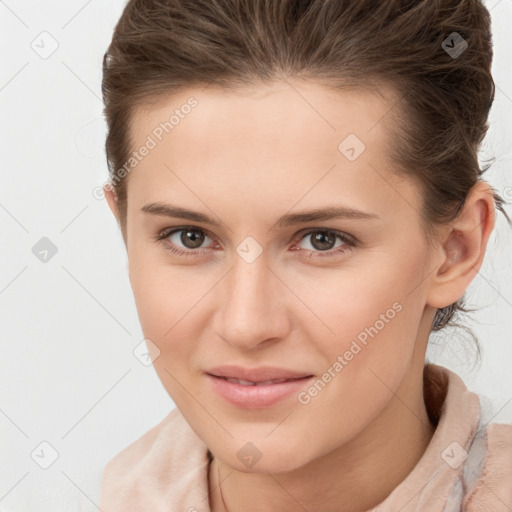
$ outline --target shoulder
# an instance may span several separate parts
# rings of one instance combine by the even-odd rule
[[[471,483],[468,487],[464,502],[464,512],[475,512],[484,510],[488,512],[507,512],[512,510],[512,424],[507,424],[494,423],[487,426],[479,437],[485,446],[485,453],[479,465],[469,468],[465,477]]]
[[[191,428],[179,410],[175,408],[158,424],[125,448],[108,462],[103,471],[100,501],[100,508],[111,512],[150,509],[154,511],[167,510],[170,503],[184,505],[186,510],[207,494],[207,480],[206,475],[209,462],[206,446]]]
[[[452,485],[448,495],[445,510],[455,510],[467,512],[512,512],[512,424],[498,423],[490,423],[495,412],[489,399],[468,390],[464,382],[458,375],[444,367],[431,364],[425,367],[425,399],[430,419],[438,423],[433,445],[445,455],[441,456],[448,465],[444,469],[447,481],[451,481]],[[453,457],[454,451],[460,461],[457,465],[449,465],[447,459],[446,447],[452,447],[449,457]]]

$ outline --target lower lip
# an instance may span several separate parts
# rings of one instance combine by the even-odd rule
[[[261,409],[269,407],[302,390],[313,378],[313,376],[306,377],[298,379],[292,379],[278,384],[247,386],[227,381],[226,379],[207,374],[208,378],[216,392],[229,402],[239,407],[249,409]]]

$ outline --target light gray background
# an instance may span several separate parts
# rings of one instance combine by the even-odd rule
[[[102,58],[124,4],[122,0],[24,1],[0,1],[0,35],[2,54],[0,69],[0,123],[1,159],[0,218],[2,249],[0,292],[2,355],[0,359],[2,463],[0,469],[0,511],[97,511],[102,468],[109,459],[160,421],[174,406],[150,365],[146,366],[132,353],[143,339],[128,279],[126,254],[118,227],[104,199],[94,195],[108,177],[103,146],[105,134],[100,88]],[[481,310],[465,323],[474,329],[483,349],[482,366],[473,367],[464,341],[453,332],[442,333],[442,345],[429,349],[434,361],[455,370],[472,390],[490,397],[496,421],[512,421],[512,336],[512,234],[501,214],[483,268],[470,287],[469,300]],[[512,201],[512,75],[510,71],[512,0],[493,0],[486,3],[492,9],[495,50],[494,75],[497,86],[496,99],[490,116],[491,128],[481,156],[498,158],[486,179],[506,198]],[[57,254],[42,263],[31,250],[45,236],[57,247]],[[59,456],[47,470],[40,467],[51,462],[54,449]]]

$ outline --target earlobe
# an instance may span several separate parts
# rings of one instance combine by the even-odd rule
[[[495,205],[492,190],[485,182],[478,182],[469,192],[464,207],[455,220],[450,224],[448,234],[440,244],[441,257],[437,267],[432,270],[432,277],[429,288],[427,301],[430,306],[437,308],[446,307],[460,299],[480,269],[484,258],[488,240],[495,224]]]

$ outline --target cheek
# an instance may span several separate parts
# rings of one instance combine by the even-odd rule
[[[378,254],[369,255],[362,264],[333,272],[331,280],[322,279],[321,285],[316,286],[314,280],[303,281],[302,288],[306,302],[322,321],[322,327],[317,321],[313,322],[316,329],[311,328],[309,335],[330,363],[334,362],[338,356],[347,353],[347,359],[359,361],[353,365],[366,364],[366,359],[374,354],[379,357],[383,366],[387,362],[391,366],[398,364],[395,358],[401,353],[407,359],[414,349],[418,327],[423,311],[425,302],[424,291],[421,285],[424,273],[427,266],[421,240],[417,240],[415,251],[406,252],[405,248],[398,245]]]
[[[145,337],[151,340],[159,350],[159,355],[153,362],[155,369],[169,391],[175,387],[173,380],[165,371],[166,370],[181,381],[194,366],[193,360],[198,348],[198,342],[201,338],[201,331],[204,326],[200,320],[206,316],[203,309],[207,304],[208,293],[218,277],[199,272],[194,266],[181,267],[154,261],[151,255],[140,252],[130,256],[130,279],[140,324]]]
[[[358,280],[342,279],[333,284],[328,293],[319,294],[319,290],[311,290],[309,298],[316,297],[312,309],[323,313],[322,319],[336,333],[325,336],[311,329],[307,336],[315,348],[318,380],[300,396],[301,412],[294,417],[304,421],[296,424],[305,436],[312,423],[321,423],[318,429],[325,450],[333,448],[340,442],[340,435],[346,441],[368,424],[384,409],[400,386],[409,369],[417,340],[418,325],[423,311],[421,292],[409,294],[413,277],[418,278],[416,265],[408,264],[396,269],[395,265],[389,265],[390,271],[371,272],[363,279]],[[344,287],[351,290],[341,297],[338,291]]]
[[[143,267],[136,265],[131,280],[139,320],[144,337],[150,340],[156,346],[155,351],[157,356],[153,358],[153,367],[167,392],[174,402],[183,410],[189,410],[191,404],[188,395],[183,386],[190,378],[190,372],[194,366],[193,361],[197,349],[196,340],[200,339],[197,333],[197,325],[194,321],[194,314],[199,304],[193,307],[200,299],[197,288],[194,293],[190,293],[190,285],[179,278],[176,271],[172,271],[167,267],[147,266]],[[189,289],[189,293],[184,292]]]
[[[130,280],[140,324],[145,337],[150,339],[160,350],[162,354],[166,352],[175,332],[183,322],[189,309],[188,302],[188,295],[184,292],[182,280],[173,278],[178,272],[172,272],[170,267],[166,267],[151,261],[148,253],[145,254],[141,251],[132,251],[129,257],[129,266]]]
[[[170,266],[162,257],[162,250],[142,245],[134,247],[129,247],[128,253],[130,281],[140,320],[145,333],[150,331],[159,338],[163,338],[167,331],[187,313],[187,303],[194,288],[194,282],[189,282],[184,278],[185,272],[178,267]]]

